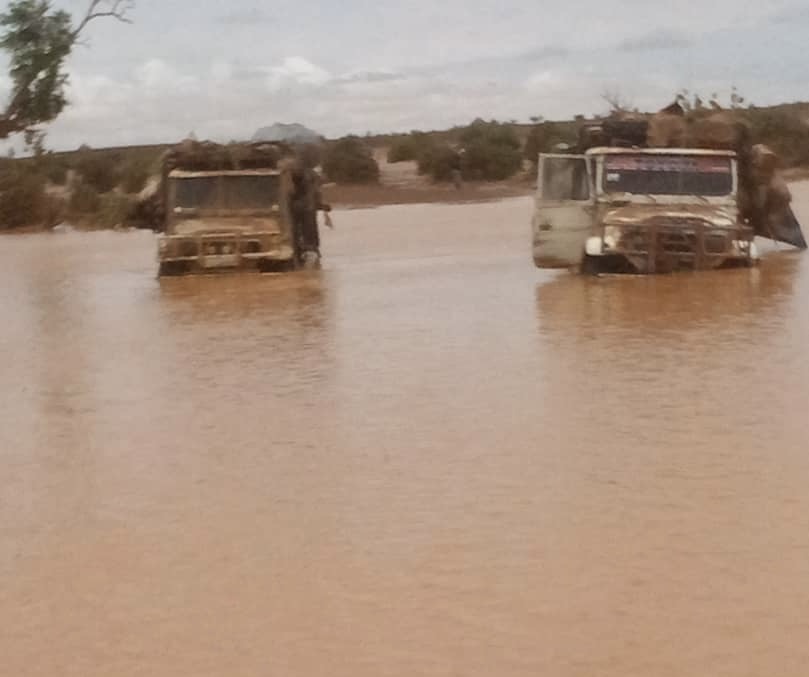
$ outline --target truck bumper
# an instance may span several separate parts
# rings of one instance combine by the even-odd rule
[[[695,270],[737,266],[751,266],[758,263],[760,256],[755,242],[750,239],[739,239],[738,233],[714,231],[707,236],[703,233],[654,232],[648,230],[641,242],[623,239],[619,233],[590,237],[585,241],[584,256],[591,264],[600,260],[614,262],[619,259],[627,262],[636,273],[668,272],[680,269],[690,269]]]
[[[294,262],[294,251],[291,245],[284,242],[279,233],[216,233],[192,235],[163,235],[158,238],[158,259],[161,275],[211,272],[244,269],[263,269],[267,267],[289,265]]]

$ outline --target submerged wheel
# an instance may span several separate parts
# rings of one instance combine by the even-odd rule
[[[158,269],[158,277],[165,277],[182,275],[187,269],[184,262],[172,261],[160,262]]]
[[[582,274],[589,275],[598,275],[602,270],[602,262],[599,257],[589,255],[585,254],[582,259],[580,270]]]
[[[613,254],[598,256],[591,256],[584,254],[580,266],[580,273],[595,276],[609,274],[632,274],[638,272],[629,260],[622,255],[617,255]]]
[[[274,261],[261,261],[257,264],[257,268],[260,273],[285,273],[293,271],[296,267],[296,263],[294,259],[288,259],[290,260]]]

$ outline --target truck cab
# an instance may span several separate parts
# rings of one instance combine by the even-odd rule
[[[543,154],[539,156],[537,190],[532,225],[534,263],[538,268],[571,268],[590,273],[658,273],[686,269],[705,269],[754,264],[758,259],[753,229],[740,218],[738,163],[734,152],[699,149],[596,147],[581,155]]]
[[[158,240],[158,256],[161,275],[250,268],[259,270],[290,267],[294,264],[293,234],[287,199],[288,192],[287,179],[278,169],[255,169],[204,171],[173,169],[166,174],[164,182],[165,232]]]

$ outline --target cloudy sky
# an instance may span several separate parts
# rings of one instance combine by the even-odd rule
[[[325,135],[441,128],[479,117],[526,120],[533,115],[556,118],[604,112],[603,92],[612,90],[634,105],[646,109],[661,107],[680,89],[729,95],[731,84],[756,104],[809,99],[809,79],[804,72],[809,32],[808,0],[682,0],[664,3],[651,0],[561,0],[553,3],[546,0],[429,0],[137,0],[130,25],[98,21],[87,34],[88,45],[77,50],[69,62],[71,108],[49,129],[49,147],[70,149],[84,142],[94,146],[173,141],[193,131],[198,137],[221,140],[250,137],[257,127],[278,122],[301,122]],[[86,0],[53,0],[55,4],[79,14]]]

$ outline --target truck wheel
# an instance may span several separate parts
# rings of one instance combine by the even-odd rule
[[[258,261],[257,268],[260,273],[284,273],[292,271],[296,268],[296,263],[294,258],[286,261],[283,260],[279,261]]]
[[[168,262],[160,262],[158,269],[158,277],[165,277],[182,275],[185,271],[185,267],[182,262],[170,261]]]
[[[582,259],[580,270],[582,274],[589,275],[597,275],[602,272],[602,262],[599,257],[587,255],[585,254]]]

